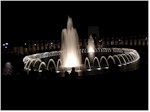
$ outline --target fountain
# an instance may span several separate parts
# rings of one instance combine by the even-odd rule
[[[67,26],[67,28],[62,30],[61,45],[61,50],[62,52],[60,57],[62,61],[62,67],[65,68],[69,69],[73,67],[77,67],[77,68],[81,66],[81,53],[79,51],[79,41],[78,37],[79,39],[77,32],[75,28],[73,28],[72,18],[68,17]]]
[[[88,41],[87,49],[84,48],[80,49],[79,46],[79,39],[78,34],[76,30],[73,26],[72,18],[68,16],[67,24],[67,28],[63,29],[61,35],[61,50],[59,51],[46,52],[42,53],[38,53],[26,56],[23,59],[24,64],[24,68],[27,72],[31,70],[31,66],[32,66],[34,70],[38,70],[40,73],[44,68],[48,70],[52,68],[56,69],[56,72],[63,74],[65,70],[66,71],[70,72],[72,67],[75,67],[78,72],[82,71],[86,71],[87,74],[96,74],[104,73],[101,71],[105,71],[110,69],[113,70],[113,67],[118,67],[120,71],[125,71],[134,70],[138,68],[138,66],[130,67],[132,64],[137,63],[140,58],[140,57],[137,51],[133,49],[125,48],[96,48],[94,42],[93,38],[90,34]],[[49,59],[46,62],[45,59]]]
[[[91,34],[88,40],[88,44],[87,49],[88,49],[88,53],[94,53],[95,51],[95,46],[93,36],[92,38]]]
[[[95,55],[94,56],[95,52],[95,47],[94,40],[92,36],[93,35],[90,35],[88,41],[87,49],[88,51],[88,55],[90,60],[93,60]]]

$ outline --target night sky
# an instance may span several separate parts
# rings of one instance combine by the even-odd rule
[[[73,19],[73,23],[75,28],[76,28],[80,38],[87,38],[88,34],[88,26],[94,25],[99,26],[100,32],[100,36],[102,37],[111,36],[109,37],[116,36],[133,35],[140,34],[144,34],[148,32],[148,1],[143,2],[137,1],[136,2],[126,1],[125,2],[121,1],[119,2],[115,1],[109,2],[111,1],[93,1],[95,2],[87,1],[82,1],[84,2],[78,1],[48,1],[40,2],[42,1],[30,2],[17,2],[19,1],[14,2],[10,2],[2,1],[1,4],[1,19],[2,27],[1,25],[2,33],[2,41],[12,41],[17,39],[24,40],[45,39],[49,40],[56,39],[61,39],[61,30],[66,27],[67,18],[69,14]]]

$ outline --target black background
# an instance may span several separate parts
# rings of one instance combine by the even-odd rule
[[[32,2],[6,2],[2,1],[2,40],[8,40],[12,41],[15,39],[23,40],[31,39],[29,40],[36,39],[61,39],[61,30],[66,27],[67,19],[68,15],[72,17],[74,26],[77,30],[80,38],[88,38],[88,26],[94,25],[99,26],[100,32],[100,37],[112,36],[116,36],[135,35],[144,34],[148,32],[148,2],[146,1],[142,2],[138,1],[134,2],[128,1],[105,1],[107,2],[101,1],[93,1],[95,2],[89,1],[48,1],[40,2],[42,1]]]

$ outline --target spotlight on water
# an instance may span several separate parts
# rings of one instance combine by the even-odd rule
[[[79,51],[79,38],[77,32],[75,28],[73,28],[73,24],[72,19],[71,17],[68,17],[67,26],[67,28],[62,30],[61,45],[61,50],[62,52],[60,58],[61,56],[62,63],[62,67],[65,68],[70,69],[68,68],[76,67],[80,67],[81,65],[81,55]]]
[[[88,40],[88,44],[87,49],[88,49],[88,53],[94,53],[95,51],[95,46],[93,36],[92,38],[91,34]]]
[[[95,45],[93,37],[90,35],[88,39],[88,46],[87,44],[88,55],[91,61],[94,57],[95,55]]]

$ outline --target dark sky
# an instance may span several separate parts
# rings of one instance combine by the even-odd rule
[[[35,39],[49,39],[47,40],[56,39],[61,39],[61,30],[66,27],[67,17],[69,14],[73,19],[74,26],[77,30],[80,38],[87,38],[88,32],[88,26],[95,25],[99,26],[101,36],[127,35],[148,33],[148,1],[143,2],[137,1],[136,2],[126,1],[125,2],[121,1],[120,2],[116,1],[111,2],[109,1],[103,2],[105,1],[93,1],[95,2],[87,1],[82,2],[80,1],[55,1],[57,2],[51,1],[45,1],[43,2],[39,1],[29,2],[25,1],[25,2],[21,1],[21,2],[16,1],[10,2],[2,1],[1,4],[1,19],[2,27],[1,25],[2,33],[2,40],[15,40],[18,36],[20,40]]]

